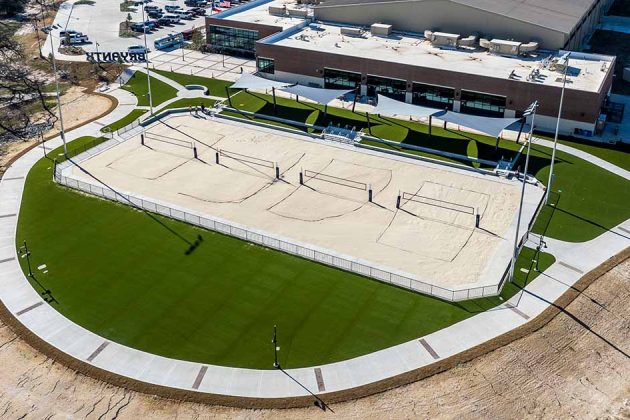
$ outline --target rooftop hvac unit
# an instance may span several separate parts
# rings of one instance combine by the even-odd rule
[[[522,43],[515,41],[493,39],[490,42],[490,51],[496,54],[505,55],[513,55],[515,56],[519,54],[520,47]]]
[[[519,54],[524,54],[531,53],[535,51],[539,48],[539,43],[537,42],[532,42],[534,41],[525,44],[522,44],[519,49]]]
[[[288,8],[287,11],[289,15],[289,16],[298,17],[307,17],[308,13],[308,10],[306,9]]]
[[[476,42],[477,38],[474,34],[465,38],[459,39],[458,43],[456,44],[460,47],[470,47],[474,46],[475,42]]]
[[[270,15],[280,16],[284,16],[286,13],[286,6],[284,5],[280,6],[269,6],[268,10]]]
[[[355,36],[361,36],[362,34],[361,30],[360,28],[352,27],[343,27],[339,30],[342,35]]]
[[[488,49],[490,49],[491,45],[491,41],[487,40],[489,39],[481,38],[479,41],[479,43],[480,47]]]
[[[433,45],[442,47],[443,46],[456,48],[461,35],[455,34],[439,32],[432,32],[432,35],[430,39]]]
[[[392,25],[387,24],[375,23],[373,24],[372,24],[370,28],[371,32],[372,35],[379,36],[387,36],[391,35],[392,29]]]

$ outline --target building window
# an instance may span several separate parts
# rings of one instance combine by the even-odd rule
[[[412,88],[412,103],[417,105],[452,110],[453,108],[454,89],[450,88],[418,83],[413,83]]]
[[[214,51],[233,55],[248,56],[253,56],[255,51],[255,44],[259,37],[258,31],[249,30],[213,25],[208,25],[208,42]]]
[[[273,59],[265,58],[261,57],[257,57],[257,68],[258,72],[268,73],[270,74],[274,74],[275,70],[275,63]]]
[[[506,98],[502,96],[498,96],[494,95],[475,92],[462,90],[461,93],[461,105],[460,110],[461,112],[475,115],[494,117],[504,117],[506,102]]]
[[[394,79],[377,76],[367,75],[367,96],[376,98],[378,93],[379,94],[401,101],[405,101],[406,97],[406,81],[397,79]]]
[[[339,70],[324,68],[324,88],[329,89],[353,89],[360,87],[361,81],[361,74],[359,73],[350,72]]]

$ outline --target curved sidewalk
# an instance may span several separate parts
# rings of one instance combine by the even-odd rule
[[[352,390],[426,367],[479,345],[532,321],[578,281],[585,274],[630,245],[630,219],[595,239],[584,243],[573,244],[560,241],[548,240],[550,252],[558,254],[556,262],[522,291],[500,306],[423,337],[366,355],[352,359],[320,366],[286,370],[257,370],[216,366],[171,359],[136,350],[105,339],[73,323],[43,301],[41,296],[31,287],[20,267],[16,250],[16,233],[20,205],[26,177],[30,169],[42,156],[41,147],[37,147],[20,158],[9,168],[0,182],[0,298],[12,315],[29,330],[56,349],[86,364],[128,378],[148,384],[171,388],[191,394],[203,393],[234,398],[225,400],[228,404],[257,406],[266,405],[255,401],[277,401],[309,396],[309,390],[326,398],[326,394]],[[257,399],[241,404],[235,403],[234,397]],[[61,143],[58,138],[47,143],[49,147],[58,147]],[[86,127],[96,128],[93,122]],[[355,396],[360,396],[362,392],[354,392]]]

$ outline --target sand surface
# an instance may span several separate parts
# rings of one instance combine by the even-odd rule
[[[258,129],[254,126],[178,115],[149,127],[143,147],[138,136],[85,161],[81,165],[93,176],[117,189],[159,200],[297,241],[363,260],[389,271],[403,271],[424,282],[454,289],[498,284],[499,278],[485,275],[488,265],[499,249],[510,247],[513,240],[508,228],[515,222],[520,190],[519,183],[492,176],[422,163],[397,160],[386,155],[348,149],[318,141],[309,141],[276,131]],[[70,176],[88,182],[94,179],[76,167]],[[397,195],[402,191],[401,209],[396,208]],[[480,214],[480,229],[475,228],[475,214]],[[502,253],[507,259],[502,267],[507,266],[510,251]],[[373,202],[367,201],[370,188],[373,193]],[[198,159],[193,159],[193,147],[196,147]],[[300,171],[303,175],[304,186],[299,183]],[[281,179],[276,179],[276,166]]]
[[[389,418],[510,418],[630,418],[630,283],[630,259],[626,261],[598,279],[557,317],[536,332],[488,354],[450,370],[418,382],[360,400],[332,405],[336,418],[378,419]],[[129,391],[83,376],[47,358],[17,338],[9,328],[0,322],[0,418],[50,419],[55,418],[84,419],[131,419],[290,418],[295,419],[322,418],[326,415],[316,408],[284,410],[245,410],[174,401]]]

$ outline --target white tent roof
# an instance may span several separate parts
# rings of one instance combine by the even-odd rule
[[[421,118],[430,116],[440,112],[444,112],[443,110],[415,105],[392,99],[384,95],[378,94],[378,101],[377,105],[372,112],[379,114],[392,115],[392,116],[399,115],[419,117]]]
[[[279,82],[261,77],[256,75],[247,73],[243,73],[241,76],[230,88],[235,89],[258,89],[281,88],[292,85],[291,83]]]
[[[504,130],[516,122],[521,120],[521,118],[497,118],[478,116],[447,111],[441,115],[436,115],[433,117],[447,122],[460,125],[496,137]]]
[[[309,99],[321,104],[325,105],[338,98],[354,90],[355,89],[347,90],[326,89],[322,88],[311,87],[300,85],[295,85],[280,89],[283,90],[282,91]]]

